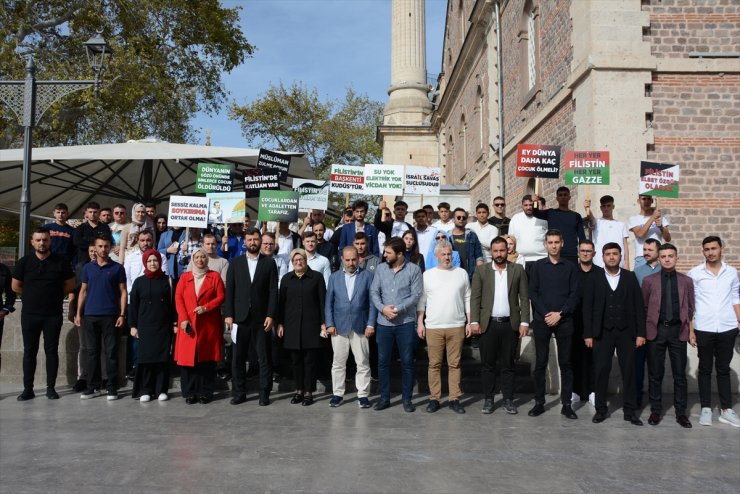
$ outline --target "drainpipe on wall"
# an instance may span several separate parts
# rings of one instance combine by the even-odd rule
[[[506,199],[506,191],[505,176],[504,161],[503,106],[503,82],[502,59],[502,46],[500,0],[495,2],[495,16],[497,40],[497,62],[498,68],[497,72],[498,78],[498,111],[499,133],[499,141],[498,150],[500,181],[500,195]]]

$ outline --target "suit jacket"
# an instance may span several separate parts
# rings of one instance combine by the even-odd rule
[[[374,327],[377,319],[377,309],[370,301],[370,287],[374,276],[370,271],[361,270],[357,273],[352,298],[348,299],[344,269],[332,274],[330,278],[325,301],[325,322],[327,327],[336,327],[337,334],[346,335],[352,330],[359,334],[364,334],[365,328],[369,326]]]
[[[470,307],[471,313],[471,322],[479,322],[482,332],[486,331],[490,320],[493,307],[495,290],[495,281],[492,263],[486,263],[477,267],[473,276],[472,283]],[[507,276],[508,298],[510,310],[510,320],[513,331],[518,331],[521,322],[530,322],[530,303],[528,293],[528,282],[523,266],[507,261]]]
[[[605,274],[602,270],[589,277],[583,289],[583,338],[599,338],[602,334],[607,297],[611,289]],[[645,315],[640,286],[634,272],[622,269],[617,289],[625,293],[624,304],[625,311],[622,320],[626,325],[625,331],[629,331],[632,338],[645,337]]]
[[[223,325],[219,309],[224,299],[224,285],[219,274],[210,270],[206,275],[197,296],[195,292],[193,273],[184,273],[177,285],[176,292],[176,305],[178,317],[178,331],[175,344],[174,359],[180,366],[194,366],[196,362],[217,361],[221,360],[221,347],[223,340]],[[193,328],[193,334],[188,334],[180,328],[180,322],[188,320]],[[197,316],[194,311],[197,306],[204,306],[207,312]]]
[[[657,337],[661,303],[662,301],[662,281],[661,277],[664,272],[658,272],[644,278],[642,289],[644,304],[644,309],[646,313],[646,337],[648,341],[652,341]],[[677,278],[681,325],[679,336],[679,341],[688,341],[689,333],[689,325],[694,315],[695,306],[694,289],[692,280],[686,275],[676,272]]]
[[[354,238],[356,231],[356,226],[354,220],[350,223],[343,225],[340,231],[340,236],[338,248],[338,253],[341,257],[342,250],[344,247],[353,245]],[[364,226],[364,232],[368,238],[368,248],[371,253],[379,257],[380,253],[378,242],[378,230],[372,225],[366,223]]]
[[[232,317],[237,324],[253,324],[261,327],[266,317],[276,318],[278,303],[278,282],[277,267],[275,261],[270,257],[260,254],[258,260],[253,280],[251,279],[246,255],[239,256],[232,261],[227,271],[225,287],[226,296],[223,311],[224,317]]]

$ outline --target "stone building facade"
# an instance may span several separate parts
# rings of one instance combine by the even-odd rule
[[[623,221],[637,212],[639,163],[643,160],[677,164],[681,167],[680,199],[659,199],[659,207],[669,216],[680,255],[679,270],[685,270],[702,261],[700,242],[705,235],[717,234],[727,241],[726,259],[737,267],[740,255],[736,246],[740,240],[740,176],[737,162],[740,154],[740,2],[730,0],[448,0],[441,73],[433,98],[434,108],[430,120],[446,183],[469,185],[472,203],[487,202],[504,190],[510,215],[518,212],[521,196],[531,189],[532,183],[514,175],[517,143],[558,145],[565,150],[610,150],[611,159],[611,184],[607,187],[591,187],[590,194],[595,203],[607,192],[616,198],[616,217]],[[585,190],[574,187],[571,207],[582,213]],[[544,180],[544,196],[552,203],[559,180]],[[498,152],[503,151],[503,184]],[[500,25],[500,68],[498,35]]]

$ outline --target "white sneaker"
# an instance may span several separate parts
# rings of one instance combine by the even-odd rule
[[[107,395],[107,401],[113,401],[118,400],[119,396],[117,392],[115,392],[109,391]]]
[[[151,401],[151,396],[147,394],[145,394],[140,396],[140,400],[139,401],[143,403]]]
[[[595,407],[595,392],[591,392],[589,395],[589,396],[588,400],[591,406]]]
[[[703,426],[711,426],[712,422],[712,411],[710,407],[702,407],[699,420],[699,424]]]
[[[740,427],[740,419],[736,413],[731,409],[723,409],[719,417],[719,422],[724,423],[730,425],[734,427]]]
[[[169,398],[167,394],[165,393],[160,393],[158,397],[158,401],[167,401]]]

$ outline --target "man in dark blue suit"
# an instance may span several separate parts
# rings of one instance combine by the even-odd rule
[[[343,252],[344,247],[353,245],[355,233],[362,231],[367,236],[368,242],[368,250],[376,256],[380,257],[380,251],[378,241],[378,230],[372,225],[366,224],[365,219],[368,209],[368,203],[364,201],[360,200],[354,203],[352,208],[354,221],[342,226],[339,244],[338,248],[339,252]]]
[[[355,246],[346,246],[342,252],[343,269],[332,274],[329,281],[325,304],[326,332],[330,335],[334,354],[331,374],[332,374],[333,395],[330,401],[330,407],[337,407],[342,403],[345,390],[346,363],[350,348],[357,365],[355,380],[358,396],[358,404],[360,408],[370,408],[369,397],[371,377],[369,362],[370,351],[368,337],[374,335],[374,327],[378,311],[370,301],[370,288],[373,278],[372,273],[358,269],[359,256]]]

